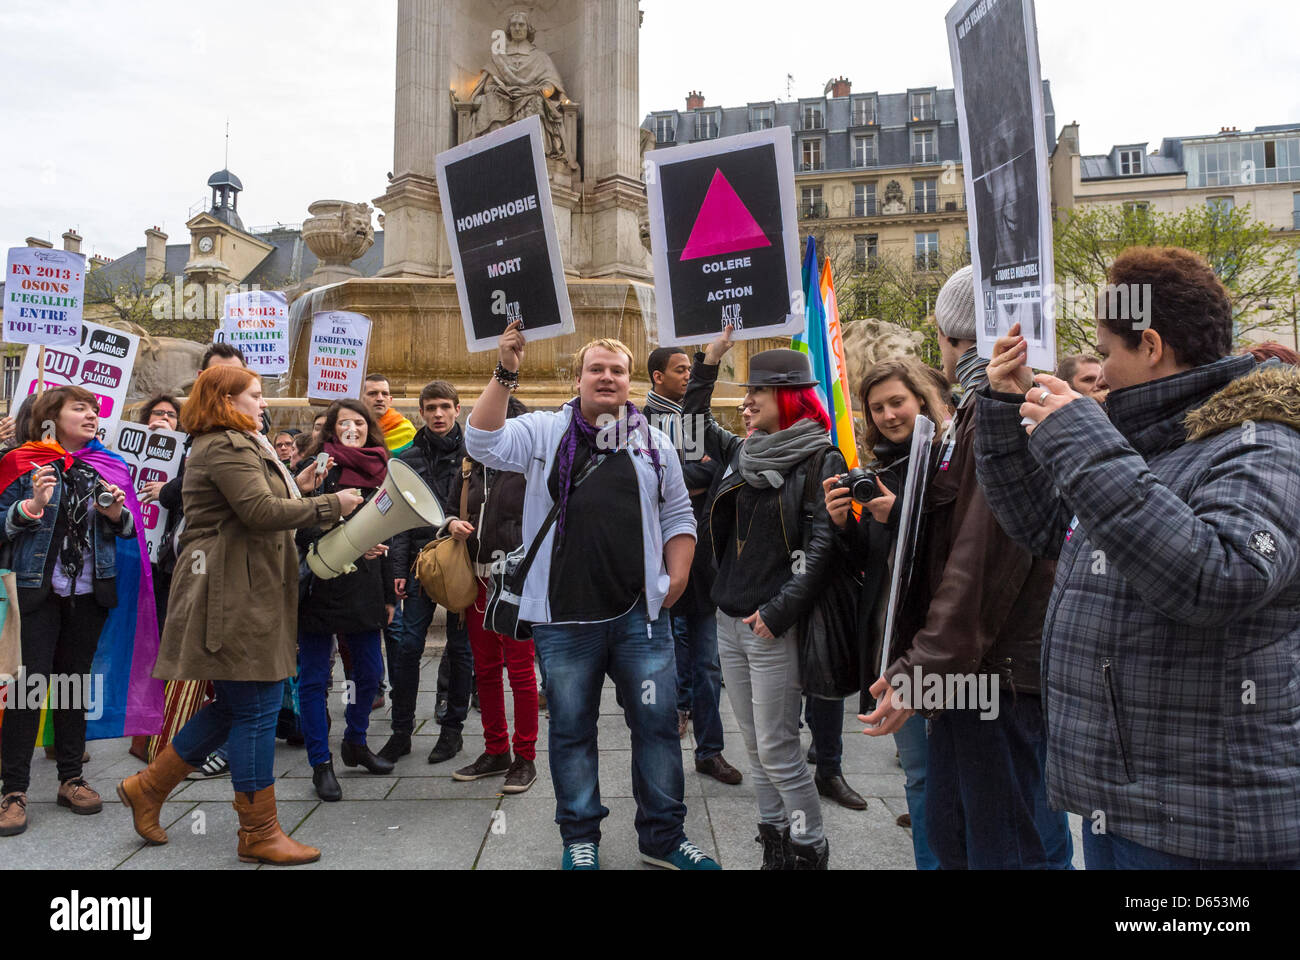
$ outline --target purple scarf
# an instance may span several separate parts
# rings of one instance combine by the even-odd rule
[[[342,486],[366,489],[376,489],[382,486],[387,476],[389,457],[387,449],[382,446],[377,446],[358,448],[347,447],[333,441],[327,441],[323,446],[324,451],[330,455],[341,469],[339,481]]]
[[[626,418],[599,430],[588,422],[581,412],[581,403],[579,397],[566,405],[572,410],[571,422],[560,443],[558,465],[559,472],[558,479],[560,508],[557,520],[558,539],[563,540],[574,465],[580,436],[587,441],[593,452],[593,456],[598,452],[611,452],[619,446],[600,439],[602,433],[608,437],[610,431],[626,430],[628,438],[639,436],[643,438],[642,449],[648,452],[653,462],[657,477],[662,483],[662,467],[657,447],[650,433],[649,425],[640,411],[629,401],[626,405]]]

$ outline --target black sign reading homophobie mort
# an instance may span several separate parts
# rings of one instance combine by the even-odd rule
[[[529,341],[571,334],[575,329],[561,259],[541,138],[541,121],[534,117],[493,132],[437,156],[437,176],[468,347],[472,352],[493,349],[509,323],[520,319]]]
[[[654,152],[648,157],[646,169],[660,339],[662,345],[696,343],[714,338],[724,327],[733,327],[736,339],[771,337],[802,331],[805,320],[798,255],[798,230],[794,199],[794,178],[789,129],[782,128]]]

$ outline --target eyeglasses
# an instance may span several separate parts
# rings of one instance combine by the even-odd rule
[[[169,420],[175,421],[178,420],[178,414],[173,411],[154,410],[149,414],[150,418],[163,417]]]

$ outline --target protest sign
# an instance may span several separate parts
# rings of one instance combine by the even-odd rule
[[[186,434],[167,430],[150,430],[142,424],[122,423],[110,447],[126,462],[137,496],[148,482],[168,482],[177,476],[185,451]],[[168,511],[158,503],[142,503],[139,508],[144,521],[144,531],[150,563],[156,562],[168,518]]]
[[[799,261],[799,239],[790,128],[785,127],[656,151],[648,155],[646,168],[660,345],[693,344],[714,338],[724,327],[733,327],[736,341],[796,334],[805,328],[805,308]]]
[[[102,442],[115,435],[139,348],[139,339],[136,335],[87,322],[82,324],[79,343],[71,346],[48,346],[41,351],[28,347],[15,394],[15,403],[37,391],[38,369],[38,354],[44,353],[44,388],[48,389],[59,386],[73,385],[83,387],[96,395],[100,403],[98,439]]]
[[[903,493],[888,602],[879,676],[883,676],[890,662],[889,657],[894,644],[898,608],[909,585],[921,523],[921,516],[929,480],[930,446],[936,431],[935,423],[925,416],[917,416],[913,430],[908,471]]]
[[[8,250],[4,289],[3,318],[3,341],[10,343],[53,345],[75,345],[81,334],[85,279],[85,260],[81,254],[44,248],[19,247]]]
[[[995,342],[1017,321],[1029,345],[1028,364],[1036,369],[1055,370],[1055,314],[1052,218],[1043,94],[1033,0],[961,0],[946,17],[955,82],[960,135],[963,152],[976,300],[979,355],[991,359]]]
[[[494,350],[508,323],[521,319],[530,342],[574,333],[575,329],[559,245],[544,154],[540,118],[530,117],[438,155],[437,180],[469,351]]]
[[[359,398],[363,382],[371,324],[370,319],[360,314],[338,311],[317,313],[313,318],[308,357],[308,399],[333,400],[346,398]]]
[[[241,350],[245,357],[249,369],[263,376],[276,376],[287,372],[289,368],[289,316],[286,296],[283,292],[253,290],[230,295],[225,298],[225,316],[223,321],[224,341]]]

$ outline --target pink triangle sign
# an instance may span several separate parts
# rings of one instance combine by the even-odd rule
[[[771,242],[766,236],[719,168],[715,173],[681,259],[683,261],[712,257],[770,246]]]

